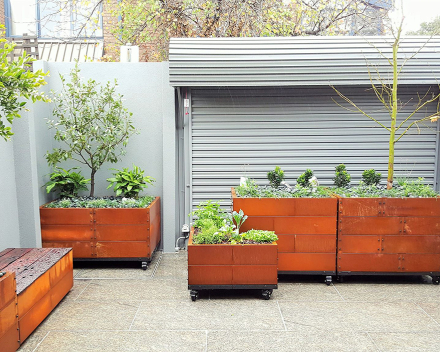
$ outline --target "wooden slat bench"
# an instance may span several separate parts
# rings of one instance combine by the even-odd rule
[[[42,249],[6,249],[0,253],[0,270],[2,277],[0,277],[0,346],[2,346],[2,352],[15,351],[56,306],[73,286],[73,269],[72,250],[68,248],[44,248]]]

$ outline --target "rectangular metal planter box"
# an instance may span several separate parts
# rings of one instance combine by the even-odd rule
[[[277,288],[278,279],[277,275],[278,249],[277,243],[267,244],[193,244],[193,239],[194,229],[192,229],[190,235],[188,246],[188,287],[190,290],[213,289],[241,289],[245,288],[256,289],[272,289]]]
[[[160,197],[156,198],[147,208],[123,208],[119,209],[97,208],[50,208],[40,207],[40,218],[43,247],[73,247],[73,258],[78,259],[117,259],[147,261],[151,260],[152,254],[159,244],[161,235],[161,216]]]
[[[7,272],[4,276],[0,277],[0,343],[1,351],[8,352],[16,351],[19,347],[19,332],[18,328],[17,303],[15,273]]]
[[[362,274],[427,274],[435,277],[440,275],[440,198],[339,198],[338,239],[338,254],[337,263],[339,275]]]
[[[248,218],[243,225],[240,230],[258,229],[274,231],[279,238],[278,242],[279,260],[278,267],[279,273],[304,274],[317,274],[332,275],[336,274],[336,244],[337,222],[337,198],[243,198],[237,197],[234,188],[232,188],[233,209],[237,212],[241,209]]]

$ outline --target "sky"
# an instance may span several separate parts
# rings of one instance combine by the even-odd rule
[[[440,0],[403,0],[403,10],[405,18],[404,23],[404,32],[418,30],[420,27],[420,23],[424,22],[428,22],[432,21],[435,17],[440,16]],[[397,0],[397,3],[400,3],[400,0]]]

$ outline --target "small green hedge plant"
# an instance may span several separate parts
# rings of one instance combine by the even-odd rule
[[[281,184],[281,183],[284,179],[284,171],[278,166],[276,166],[274,170],[267,173],[267,177],[269,181],[271,186],[274,188],[278,188]]]
[[[194,222],[194,226],[196,230],[193,239],[193,244],[210,244],[229,243],[233,244],[246,243],[271,243],[277,240],[277,237],[273,231],[251,230],[239,235],[239,229],[247,219],[242,210],[238,212],[227,213],[222,210],[219,203],[210,200],[199,204],[197,210],[190,214],[198,217]]]
[[[379,184],[381,179],[381,173],[377,173],[374,169],[368,169],[370,170],[365,170],[362,175],[362,180],[366,185],[371,186],[375,186]]]
[[[313,176],[313,172],[311,169],[307,169],[306,171],[297,178],[297,184],[303,187],[310,187],[310,180]]]
[[[341,165],[336,166],[335,173],[335,178],[333,179],[335,186],[339,188],[348,187],[351,180],[351,176],[346,170],[346,166],[343,164],[339,164]]]
[[[117,196],[122,194],[126,197],[133,198],[138,198],[140,192],[144,189],[148,187],[148,185],[153,185],[155,179],[149,176],[144,176],[144,171],[137,166],[134,165],[132,170],[125,168],[122,170],[115,169],[114,177],[106,179],[111,184],[106,188],[108,189],[114,186],[114,190]]]
[[[77,197],[79,192],[83,190],[86,191],[88,190],[87,185],[90,181],[90,179],[86,179],[82,176],[80,172],[71,171],[79,168],[73,168],[66,170],[57,166],[54,171],[50,174],[50,179],[45,185],[47,193],[59,191],[60,197],[69,197],[67,198]]]

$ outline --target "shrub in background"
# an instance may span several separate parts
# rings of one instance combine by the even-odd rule
[[[377,173],[374,169],[368,169],[370,170],[365,170],[362,175],[362,179],[365,184],[368,185],[377,185],[380,183],[381,177],[381,173]]]
[[[269,181],[271,186],[274,188],[278,188],[283,180],[284,180],[284,171],[278,166],[276,166],[274,170],[267,173],[267,177]]]
[[[335,178],[333,180],[336,187],[340,188],[347,187],[349,184],[351,180],[351,176],[346,170],[346,166],[343,164],[339,164],[341,165],[336,166],[335,174]]]
[[[297,178],[297,184],[298,184],[303,187],[309,187],[310,185],[310,180],[313,176],[313,172],[311,169],[307,169],[306,171]]]

